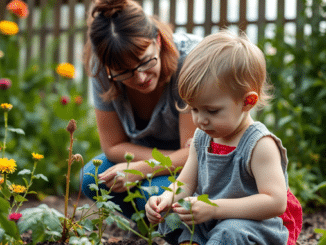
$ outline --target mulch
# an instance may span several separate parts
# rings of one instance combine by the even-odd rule
[[[296,245],[316,245],[321,237],[322,235],[314,232],[314,229],[318,228],[326,230],[326,208],[311,214],[303,214],[303,226]],[[114,224],[106,228],[104,238],[105,244],[115,245],[130,244],[135,244],[142,245],[142,240],[134,236],[133,233],[121,230]],[[50,208],[54,208],[60,212],[64,214],[64,197],[54,196],[48,196],[41,202],[38,200],[31,198],[28,199],[29,201],[23,204],[22,209],[36,207],[42,204],[47,204]],[[79,208],[85,204],[89,204],[90,206],[94,203],[92,201],[84,196],[83,195],[78,204]],[[76,198],[74,195],[69,202],[68,213],[72,215],[73,204],[75,204]],[[155,238],[156,245],[162,245],[166,242],[160,238]],[[130,240],[126,240],[127,237]],[[127,243],[131,241],[133,243]],[[78,219],[78,212],[77,215]]]

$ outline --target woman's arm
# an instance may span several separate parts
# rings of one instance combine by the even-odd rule
[[[218,205],[215,209],[215,219],[223,219],[238,218],[258,220],[262,220],[278,216],[284,213],[287,205],[287,196],[286,183],[281,164],[281,156],[275,141],[270,137],[265,137],[259,140],[253,152],[251,160],[251,168],[257,184],[259,194],[236,199],[226,199],[210,200]]]
[[[108,112],[95,109],[97,123],[101,147],[108,159],[113,162],[120,163],[125,162],[124,156],[127,151],[135,154],[135,158],[129,167],[141,171],[145,174],[150,173],[153,171],[144,160],[148,160],[152,158],[152,152],[153,148],[146,147],[130,143],[128,138],[123,128],[116,112]],[[195,126],[192,122],[191,114],[180,114],[179,121],[180,141],[181,147],[183,147],[189,138],[191,138],[195,130]],[[167,155],[171,158],[174,169],[179,166],[183,166],[187,159],[189,152],[189,148],[181,148],[181,149],[174,151],[170,150],[161,150],[159,149],[162,154]],[[169,174],[168,170],[164,170],[156,175],[162,175]]]

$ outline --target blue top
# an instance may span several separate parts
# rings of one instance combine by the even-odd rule
[[[179,113],[175,106],[176,101],[181,106],[182,101],[178,93],[177,84],[177,78],[183,62],[187,54],[201,41],[200,37],[191,34],[177,33],[172,36],[180,55],[177,72],[172,76],[170,81],[165,88],[161,97],[153,112],[148,125],[142,130],[137,129],[133,113],[132,107],[125,93],[126,89],[125,85],[119,83],[122,93],[116,100],[109,102],[104,102],[99,95],[103,93],[103,88],[96,78],[92,78],[93,95],[95,108],[104,111],[116,111],[124,129],[131,142],[140,145],[150,147],[156,147],[160,149],[173,150],[180,149],[179,120]],[[100,73],[101,78],[103,82],[109,84],[106,72],[104,68]]]
[[[210,145],[211,137],[203,131],[199,129],[196,129],[194,139],[194,144],[196,149],[198,160],[198,186],[194,196],[205,194],[208,194],[210,199],[214,200],[230,198],[239,198],[256,194],[258,193],[256,182],[251,170],[250,163],[253,150],[257,143],[262,137],[269,136],[273,138],[277,145],[281,155],[282,168],[286,179],[286,184],[288,188],[288,180],[286,171],[288,162],[286,150],[282,145],[281,140],[269,131],[263,123],[255,122],[245,131],[236,149],[227,155],[220,155],[208,152],[208,149]]]

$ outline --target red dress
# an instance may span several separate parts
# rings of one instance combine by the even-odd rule
[[[302,208],[298,200],[288,188],[287,195],[287,206],[286,210],[280,217],[282,218],[284,226],[288,229],[289,233],[289,237],[287,243],[287,245],[295,245],[302,228]],[[221,155],[225,155],[233,151],[236,147],[226,146],[228,145],[223,145],[213,142],[211,142],[210,151],[212,153]]]

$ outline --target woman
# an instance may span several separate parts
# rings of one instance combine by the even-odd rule
[[[152,158],[151,154],[154,147],[158,148],[164,155],[168,155],[171,159],[174,167],[183,166],[187,158],[189,150],[187,142],[192,136],[195,129],[190,114],[180,114],[174,105],[182,103],[177,91],[177,76],[183,60],[190,50],[202,39],[193,35],[185,34],[173,34],[170,27],[145,14],[139,4],[131,0],[98,0],[92,7],[88,21],[88,41],[85,47],[86,54],[85,67],[93,78],[92,82],[96,117],[101,147],[104,153],[94,158],[104,160],[99,169],[99,177],[106,182],[99,186],[108,190],[113,184],[117,174],[128,167],[124,156],[127,151],[135,154],[134,159],[128,168],[142,171],[146,175],[154,172],[145,161]],[[109,200],[119,205],[124,215],[130,218],[134,211],[130,203],[122,202],[127,194],[125,184],[127,178],[118,176],[110,194],[115,197]],[[94,191],[89,190],[89,184],[94,183],[94,178],[86,173],[94,173],[95,169],[91,161],[84,167],[83,186],[83,192],[91,199],[95,195]],[[166,170],[155,175],[151,186],[169,186],[168,176],[169,172]],[[128,181],[142,180],[142,186],[148,186],[148,181],[140,176],[128,174]],[[136,202],[138,210],[144,210],[146,201],[138,198]],[[160,188],[159,195],[164,191]]]

